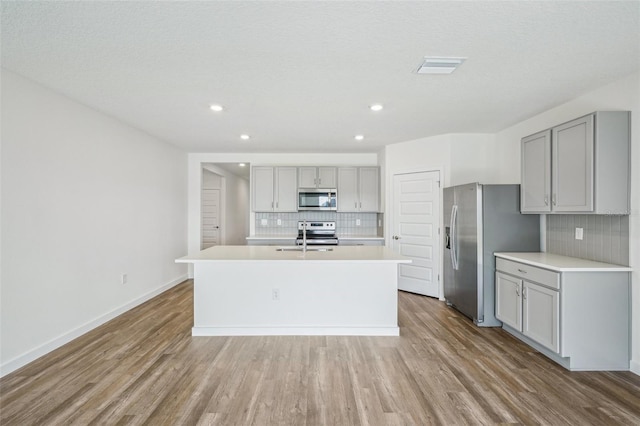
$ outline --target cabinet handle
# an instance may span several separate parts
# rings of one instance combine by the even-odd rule
[[[528,273],[527,272],[527,271],[522,269],[518,269],[518,271],[524,274]]]
[[[552,196],[552,203],[555,207],[557,203],[557,198],[555,192]]]
[[[357,202],[354,202],[354,208],[358,209],[357,208]]]
[[[273,210],[274,207],[274,202],[272,200],[271,206]]]
[[[548,196],[549,195],[545,195],[544,198],[544,202],[545,206],[548,206],[548,201],[549,203]]]
[[[280,207],[279,206],[279,202],[276,202],[276,208]]]
[[[526,288],[524,288],[523,287],[522,292],[523,299],[526,299],[527,298],[526,293]]]
[[[359,206],[361,208],[362,208],[362,204],[360,201]]]
[[[519,296],[520,296],[520,289],[518,285],[516,288],[516,295]]]

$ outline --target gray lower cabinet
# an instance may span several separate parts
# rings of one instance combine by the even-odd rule
[[[342,246],[384,246],[384,238],[360,238],[362,239],[354,238],[339,238],[339,245]]]
[[[247,239],[247,245],[254,246],[296,246],[296,237],[287,238],[285,237],[280,238],[268,237],[251,237]]]
[[[549,280],[540,284],[523,277],[529,272],[522,266],[517,266],[515,270],[526,271],[515,276],[500,272],[496,272],[496,317],[505,324],[555,353],[559,353],[559,291],[555,286],[558,282],[557,273],[553,273]],[[502,264],[502,270],[506,265]]]
[[[630,214],[630,111],[613,111],[611,112],[596,112],[523,138],[521,142],[521,213],[580,213],[603,214]]]
[[[629,299],[629,272],[587,271],[557,272],[501,258],[496,258],[496,317],[503,322],[503,328],[569,370],[629,370],[629,320],[630,316]]]

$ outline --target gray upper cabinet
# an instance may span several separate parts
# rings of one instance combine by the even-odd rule
[[[521,208],[522,213],[581,213],[604,214],[630,214],[630,112],[596,112],[524,138],[521,142],[522,167]]]
[[[546,130],[522,139],[521,149],[522,161],[521,209],[522,213],[530,213],[551,212],[550,196],[551,178],[551,130]]]
[[[327,188],[332,189],[337,187],[337,167],[298,167],[298,179],[299,187],[304,188]]]
[[[253,211],[258,212],[297,212],[297,171],[296,167],[279,167],[257,166],[252,168],[252,179]]]
[[[377,212],[379,209],[379,194],[380,190],[379,183],[379,167],[340,167],[338,170],[338,211],[343,212]]]

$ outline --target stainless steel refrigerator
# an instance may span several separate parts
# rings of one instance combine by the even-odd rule
[[[444,271],[443,275],[444,295],[446,302],[474,321],[479,326],[500,326],[501,322],[495,318],[495,261],[494,252],[505,251],[523,252],[540,251],[540,215],[520,214],[519,185],[483,185],[476,182],[452,187],[444,188],[443,201],[445,233],[444,238]]]

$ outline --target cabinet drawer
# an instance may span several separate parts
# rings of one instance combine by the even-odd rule
[[[555,272],[520,263],[507,260],[500,258],[496,258],[496,270],[509,274],[520,277],[527,280],[539,283],[554,289],[559,290],[560,286],[560,274]]]

